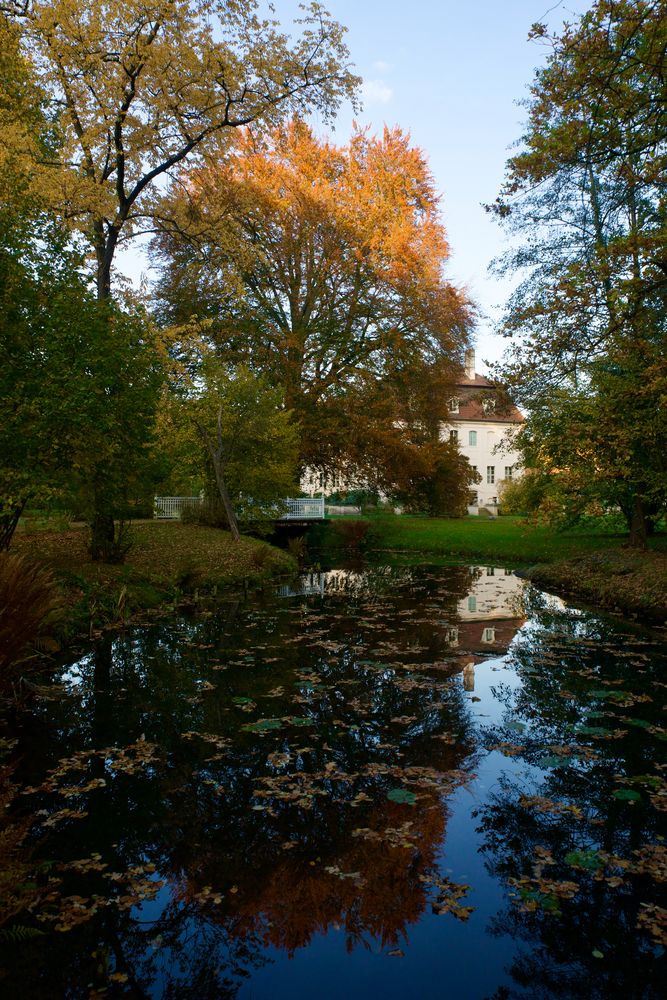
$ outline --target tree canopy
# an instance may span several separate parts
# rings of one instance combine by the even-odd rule
[[[280,386],[301,427],[303,463],[322,467],[346,458],[360,464],[365,449],[358,447],[374,427],[385,436],[389,426],[396,437],[416,420],[435,424],[446,399],[445,387],[461,357],[471,322],[472,308],[465,295],[442,277],[449,250],[434,187],[424,156],[400,129],[386,129],[380,138],[358,130],[343,148],[317,138],[306,124],[296,119],[266,135],[244,129],[227,155],[216,164],[185,175],[162,205],[158,251],[163,263],[159,292],[165,321],[187,324],[194,314],[207,322],[210,340],[227,358],[246,363]]]
[[[157,180],[188,158],[198,157],[224,141],[225,133],[252,122],[272,125],[291,113],[317,109],[326,117],[333,114],[341,99],[353,96],[357,81],[347,67],[348,53],[343,41],[344,30],[317,2],[305,7],[300,23],[301,36],[295,41],[281,31],[276,21],[260,18],[257,0],[13,0],[5,0],[0,8],[20,28],[21,48],[46,95],[59,131],[60,147],[50,160],[53,207],[83,231],[96,252],[98,297],[109,297],[112,264],[119,240],[146,228],[151,213],[150,192]]]
[[[598,0],[576,24],[566,26],[561,35],[550,39],[543,25],[534,25],[533,34],[552,43],[552,53],[533,81],[522,150],[508,162],[506,183],[493,210],[520,240],[518,250],[499,263],[500,270],[512,270],[522,278],[509,304],[502,332],[519,338],[507,357],[504,372],[518,400],[530,410],[523,434],[532,447],[532,456],[590,487],[579,496],[598,486],[602,497],[622,507],[633,527],[633,539],[641,543],[649,519],[664,507],[667,496],[664,456],[667,444],[664,403],[667,374],[665,311],[667,292],[667,223],[664,181],[667,158],[667,115],[665,97],[667,10],[664,0]]]

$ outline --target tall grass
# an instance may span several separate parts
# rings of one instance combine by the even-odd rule
[[[24,556],[4,552],[0,556],[0,687],[11,681],[17,673],[18,666],[60,611],[62,604],[52,573]]]

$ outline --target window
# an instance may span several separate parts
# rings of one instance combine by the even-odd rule
[[[473,430],[469,430],[469,446],[477,446],[477,431]]]
[[[495,642],[495,629],[492,627],[488,627],[483,629],[482,638],[482,642],[489,643]]]
[[[448,403],[449,412],[459,414],[459,402],[460,402],[458,398],[455,397],[450,399]]]
[[[513,466],[506,466],[505,469],[505,479],[507,480],[511,480],[512,478],[512,474]]]
[[[476,612],[477,608],[477,603],[476,596],[468,596],[468,612]]]
[[[472,470],[476,473],[478,472],[478,469],[476,465],[471,465]]]
[[[458,645],[458,627],[453,627],[448,630],[448,640],[449,644],[454,646]]]
[[[491,414],[495,412],[496,400],[491,398],[486,398],[482,400],[482,404],[483,412],[487,415]]]
[[[458,431],[454,429],[455,430],[450,430],[450,439],[453,443],[458,441]]]
[[[489,485],[495,483],[495,466],[491,465],[487,467],[487,471],[486,480]]]
[[[495,568],[493,567],[487,567],[486,570],[486,577],[490,577],[495,575]]]

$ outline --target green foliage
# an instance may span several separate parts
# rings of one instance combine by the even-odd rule
[[[520,239],[519,249],[499,262],[499,270],[519,273],[522,279],[510,302],[502,332],[520,339],[507,357],[502,374],[530,414],[522,433],[527,465],[547,474],[558,473],[557,505],[565,516],[575,520],[593,504],[622,509],[634,543],[645,544],[646,533],[667,503],[667,421],[664,404],[667,375],[666,344],[667,264],[664,250],[667,227],[664,198],[665,145],[667,137],[663,106],[667,29],[664,4],[597,0],[588,12],[552,39],[541,25],[534,33],[552,44],[552,54],[533,82],[523,151],[509,161],[506,184],[493,210]]]
[[[0,451],[4,458],[0,475],[0,518],[8,547],[17,516],[27,501],[38,505],[59,498],[89,518],[101,502],[112,519],[124,502],[142,492],[151,479],[153,457],[150,450],[156,402],[163,371],[154,332],[144,315],[97,303],[79,272],[79,258],[53,221],[43,215],[23,216],[9,228],[0,229],[0,393],[4,402],[4,418],[0,426]]]
[[[195,376],[186,391],[165,398],[160,423],[162,431],[162,446],[176,475],[181,478],[200,477],[204,483],[208,501],[202,510],[189,511],[185,518],[215,524],[225,523],[224,508],[220,502],[214,462],[210,450],[202,440],[202,430],[219,449],[224,481],[233,508],[239,521],[256,522],[272,520],[284,511],[279,501],[295,492],[297,476],[298,432],[289,412],[284,409],[281,391],[270,386],[266,378],[254,375],[245,365],[230,370],[211,354],[204,354],[198,361]]]

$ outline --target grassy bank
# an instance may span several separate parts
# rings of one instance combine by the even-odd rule
[[[415,516],[374,517],[371,522],[369,543],[373,549],[444,556],[477,558],[498,565],[528,566],[533,564],[568,559],[599,552],[619,549],[626,539],[614,523],[593,522],[586,527],[559,532],[543,525],[534,526],[517,517],[444,519]],[[660,535],[652,539],[652,547],[659,551],[667,552],[667,535]]]
[[[216,529],[176,522],[138,522],[131,527],[133,545],[121,565],[92,564],[87,552],[88,532],[84,527],[69,527],[64,530],[35,530],[29,525],[15,536],[11,551],[27,556],[52,570],[62,595],[64,608],[56,631],[64,638],[110,624],[119,623],[142,611],[183,599],[185,595],[255,584],[295,569],[294,561],[288,554],[261,541],[245,537],[235,545],[228,533]]]
[[[525,568],[528,578],[546,589],[621,613],[659,624],[667,622],[667,535],[663,533],[651,538],[649,552],[637,552],[623,547],[627,537],[611,522],[593,522],[584,528],[562,532],[543,526],[528,525],[520,518],[506,517],[490,520],[471,518],[452,520],[408,516],[394,517],[373,518],[368,537],[370,546],[377,552],[387,551],[426,561],[430,558],[465,558],[499,566]]]
[[[542,588],[642,620],[660,625],[667,624],[667,555],[658,551],[636,552],[629,550],[615,549],[560,562],[533,567],[527,573],[528,578]]]

